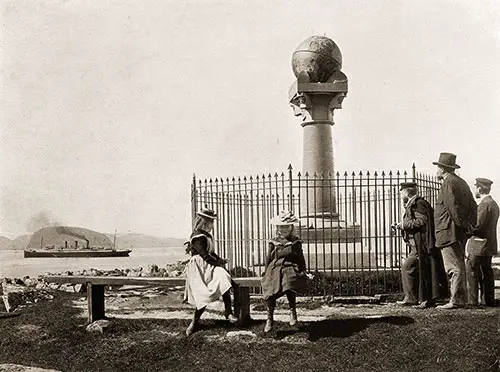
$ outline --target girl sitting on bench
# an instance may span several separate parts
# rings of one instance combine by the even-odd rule
[[[186,335],[189,336],[194,332],[199,325],[199,321],[207,305],[215,301],[222,296],[225,308],[225,317],[232,323],[236,323],[237,319],[233,314],[231,308],[231,301],[230,290],[232,286],[231,276],[223,266],[227,261],[219,257],[214,250],[214,240],[211,234],[214,225],[214,221],[217,216],[213,210],[205,209],[198,212],[195,220],[194,229],[190,237],[186,251],[191,257],[186,267],[187,276],[185,290],[184,300],[196,307],[193,319],[186,330]]]

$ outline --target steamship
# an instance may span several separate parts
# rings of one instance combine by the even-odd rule
[[[59,258],[108,257],[128,257],[131,251],[127,249],[117,250],[116,247],[116,232],[112,247],[96,246],[90,246],[89,240],[83,235],[75,233],[75,228],[61,227],[56,227],[55,230],[60,236],[73,236],[85,241],[84,244],[79,245],[79,240],[74,240],[74,246],[69,247],[67,239],[64,242],[64,246],[61,244],[53,244],[44,246],[44,233],[50,232],[50,228],[46,228],[39,230],[38,234],[34,234],[32,240],[38,238],[40,235],[40,249],[31,248],[32,246],[31,242],[24,251],[24,258]],[[80,231],[85,229],[79,229]]]

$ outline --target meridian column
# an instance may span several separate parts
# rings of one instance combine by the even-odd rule
[[[292,56],[292,68],[297,79],[289,89],[289,101],[294,111],[294,115],[302,118],[303,136],[303,172],[308,174],[311,180],[308,189],[308,197],[302,197],[302,208],[301,217],[310,216],[321,216],[334,219],[338,217],[336,206],[335,191],[331,189],[334,173],[334,165],[332,131],[334,110],[342,108],[341,104],[348,91],[347,78],[341,70],[342,64],[342,55],[337,45],[330,38],[319,36],[312,36],[300,44]]]

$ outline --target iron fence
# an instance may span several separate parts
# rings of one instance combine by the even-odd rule
[[[400,290],[400,262],[408,253],[399,233],[393,231],[390,226],[394,222],[399,221],[403,212],[399,188],[401,182],[412,180],[418,183],[420,195],[434,205],[440,185],[435,177],[417,172],[414,164],[410,173],[403,171],[344,173],[324,175],[295,174],[291,166],[283,173],[234,178],[197,180],[193,177],[192,192],[192,214],[204,206],[215,210],[219,217],[214,232],[219,254],[228,259],[228,269],[238,276],[262,276],[267,253],[267,242],[274,233],[268,220],[284,209],[292,210],[299,218],[298,234],[303,241],[303,249],[308,270],[332,278],[337,284],[330,289],[332,295],[369,294],[374,291],[394,292]]]

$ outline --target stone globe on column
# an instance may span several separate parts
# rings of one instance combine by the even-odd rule
[[[314,35],[308,38],[301,43],[296,49],[292,56],[292,68],[295,75],[299,80],[307,79],[310,83],[325,83],[336,71],[340,71],[342,64],[342,55],[340,50],[333,40],[327,37]]]

